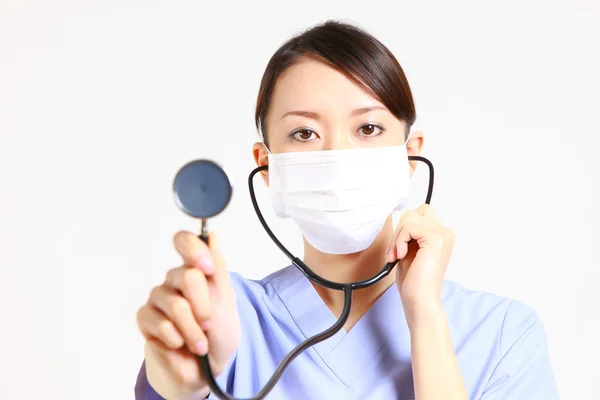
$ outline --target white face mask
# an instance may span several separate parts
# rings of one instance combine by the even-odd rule
[[[283,218],[292,218],[308,242],[319,251],[331,254],[349,254],[364,250],[372,244],[389,216],[395,210],[403,210],[407,205],[410,188],[410,174],[406,145],[388,147],[281,153],[268,155],[269,169],[269,193],[276,215]]]

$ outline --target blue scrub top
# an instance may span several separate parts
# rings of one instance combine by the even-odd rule
[[[492,400],[550,400],[559,398],[548,354],[545,331],[537,315],[531,309],[519,302],[483,292],[471,291],[451,281],[444,281],[442,298],[456,355],[470,399]],[[391,285],[349,332],[342,330],[332,337],[308,349],[291,363],[267,399],[413,400],[414,396],[412,375],[410,335],[396,285]],[[321,299],[308,279],[295,266],[289,266],[259,281],[245,279],[236,273],[230,273],[237,299],[242,332],[240,344],[228,367],[217,379],[222,388],[237,397],[247,398],[255,395],[269,379],[281,360],[301,341],[325,330],[335,323],[336,318]],[[142,364],[135,389],[136,400],[163,400],[149,384]]]

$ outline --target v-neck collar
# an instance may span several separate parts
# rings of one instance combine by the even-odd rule
[[[400,297],[395,285],[390,285],[348,333],[343,328],[332,337],[313,346],[318,355],[334,374],[348,387],[354,387],[369,378],[378,369],[372,368],[380,359],[382,350],[390,340],[396,342],[403,338],[405,343],[409,334]],[[296,266],[289,266],[272,284],[296,324],[306,338],[319,334],[333,325],[337,319],[320,297],[306,276]]]

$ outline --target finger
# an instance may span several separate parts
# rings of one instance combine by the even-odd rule
[[[229,282],[229,276],[224,259],[221,254],[220,247],[219,239],[217,234],[211,231],[208,238],[209,244],[209,250],[215,267],[214,278],[222,282]]]
[[[433,222],[441,225],[441,222],[437,215],[429,204],[423,204],[415,210],[416,213],[420,215]]]
[[[199,269],[186,267],[181,267],[170,270],[167,274],[165,282],[166,285],[181,292],[191,306],[194,315],[198,322],[201,322],[209,319],[212,313],[212,302],[209,295],[209,290],[206,278],[203,272]]]
[[[150,304],[147,304],[138,311],[137,317],[138,327],[146,340],[156,339],[163,343],[163,345],[171,349],[177,349],[181,347],[185,344],[184,339],[177,330],[171,321],[162,313]]]
[[[212,275],[214,272],[214,265],[211,253],[207,245],[196,235],[189,232],[181,231],[173,237],[174,246],[186,265],[200,269],[207,275]]]
[[[437,229],[437,225],[423,216],[418,214],[416,211],[408,210],[402,216],[387,254],[387,261],[392,262],[399,259],[403,259],[408,252],[408,247],[411,240],[416,240],[421,247],[429,236],[436,235]]]
[[[175,326],[184,339],[186,344],[191,351],[201,355],[206,354],[208,347],[206,336],[195,318],[190,304],[186,299],[174,290],[166,286],[158,286],[151,292],[150,299],[150,303],[163,313]]]
[[[399,260],[405,257],[408,251],[408,246],[412,240],[416,241],[420,249],[427,247],[440,247],[444,244],[445,238],[445,233],[446,229],[437,224],[433,223],[420,215],[416,218],[410,219],[407,223],[403,225],[399,232],[396,242],[397,249],[396,256]]]
[[[454,232],[444,226],[431,206],[427,204],[424,204],[417,209],[420,214],[428,221],[429,221],[435,225],[432,228],[436,231],[439,239],[440,237],[451,244],[453,247],[455,243],[455,236]]]
[[[396,256],[397,251],[396,246],[397,248],[397,239],[400,231],[408,219],[413,218],[417,213],[413,210],[406,210],[402,215],[400,219],[399,223],[392,237],[392,239],[386,251],[386,258],[387,262],[393,262],[399,259]]]
[[[394,258],[400,260],[405,258],[408,253],[409,247],[409,243],[413,240],[417,240],[418,243],[419,238],[423,237],[426,233],[421,224],[412,222],[403,226],[402,226],[396,239],[395,243],[395,247]]]

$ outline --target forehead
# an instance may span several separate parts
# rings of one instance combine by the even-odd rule
[[[293,108],[307,108],[311,109],[333,107],[340,109],[353,109],[358,107],[378,105],[383,105],[349,79],[342,73],[324,62],[310,57],[301,57],[281,75],[278,79],[273,92],[272,105],[274,113],[278,111],[286,112]]]

